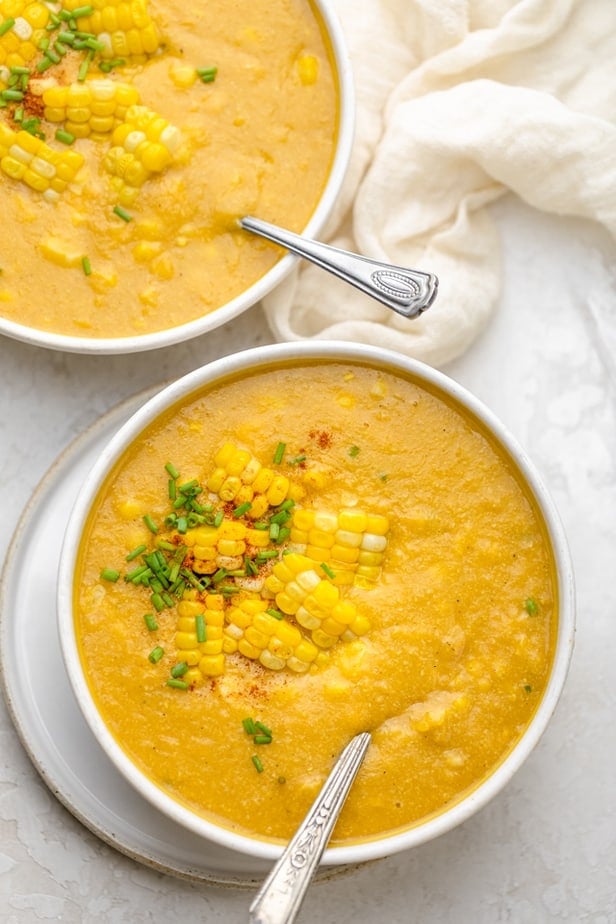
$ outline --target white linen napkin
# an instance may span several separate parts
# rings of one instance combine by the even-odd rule
[[[357,99],[356,137],[350,167],[342,193],[322,240],[369,257],[437,273],[440,281],[438,298],[425,316],[408,321],[344,283],[301,261],[290,276],[262,301],[269,324],[277,339],[336,338],[392,347],[438,367],[462,353],[484,327],[500,300],[500,238],[486,205],[510,190],[535,208],[561,215],[579,216],[599,222],[616,238],[616,0],[334,0],[347,39],[354,70]]]

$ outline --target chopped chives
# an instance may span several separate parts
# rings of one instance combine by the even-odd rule
[[[320,566],[324,573],[331,579],[335,579],[335,572],[324,562],[320,562]]]
[[[284,614],[279,610],[275,608],[271,607],[265,611],[274,618],[278,620],[284,620]]]
[[[252,736],[256,733],[257,729],[254,721],[251,717],[247,717],[242,720],[242,724],[246,733]]]
[[[46,56],[52,63],[57,64],[61,61],[60,55],[58,55],[53,49],[49,48],[46,51]]]
[[[349,448],[348,453],[351,458],[355,458],[359,455],[360,449],[360,447],[356,445],[353,445]]]
[[[529,616],[533,616],[537,615],[538,611],[538,604],[534,598],[529,598],[524,602],[524,607]]]
[[[171,676],[174,678],[178,678],[183,676],[188,670],[188,664],[185,660],[174,665],[171,669]]]
[[[11,17],[4,20],[0,25],[0,37],[4,35],[14,27],[15,23],[15,19]]]
[[[166,681],[166,685],[175,689],[188,690],[190,685],[185,681],[171,677]]]
[[[13,120],[17,123],[21,123],[23,119],[24,111],[24,107],[20,106],[15,109],[13,116]]]
[[[92,15],[95,9],[90,5],[83,5],[85,6],[78,7],[70,11],[70,17],[76,19],[84,17],[88,17]]]
[[[164,591],[161,595],[164,602],[168,607],[172,607],[174,604],[174,602],[172,598],[169,593],[165,592]]]
[[[162,549],[169,551],[175,551],[177,547],[172,543],[164,539],[160,539],[156,541],[157,548]]]
[[[272,737],[264,734],[259,735],[255,735],[253,739],[255,744],[260,745],[271,744],[272,740]]]
[[[176,525],[177,531],[181,534],[185,534],[188,528],[187,517],[178,517]]]
[[[280,528],[278,523],[275,522],[271,524],[269,531],[269,536],[273,541],[277,541],[279,536]]]
[[[77,81],[83,83],[86,79],[88,71],[90,66],[91,60],[91,55],[88,55],[82,62],[80,65],[77,76]]]
[[[47,50],[45,56],[38,62],[36,66],[36,70],[41,73],[48,69],[48,68],[52,66],[53,62],[47,55]]]
[[[29,75],[29,68],[24,66],[14,65],[10,67],[10,71],[11,75]]]
[[[277,550],[260,549],[256,557],[256,561],[265,561],[279,556]]]
[[[90,259],[86,256],[84,256],[81,261],[84,274],[87,276],[91,275],[92,271]]]
[[[24,93],[20,90],[14,89],[6,89],[0,92],[0,96],[7,101],[21,101],[24,97]]]
[[[126,555],[125,560],[128,562],[132,561],[145,551],[146,551],[147,547],[145,544],[143,544],[136,547],[130,552]]]
[[[104,580],[112,582],[116,582],[119,578],[120,574],[117,570],[109,568],[104,568],[100,573],[100,577]]]
[[[161,612],[165,607],[165,603],[160,593],[156,592],[151,595],[151,602],[154,607],[157,611],[157,612]]]
[[[237,518],[241,517],[250,510],[252,505],[251,502],[248,501],[241,504],[233,510],[233,516]]]
[[[158,534],[158,528],[154,522],[150,514],[146,514],[143,518],[143,521],[149,530],[154,534]]]
[[[164,654],[164,650],[161,646],[157,646],[149,653],[148,658],[151,663],[156,663],[161,660]]]
[[[298,465],[305,461],[307,457],[304,453],[293,458],[288,460],[288,464],[291,465]]]
[[[259,757],[255,753],[251,759],[258,773],[262,773],[264,769],[263,765]]]
[[[282,461],[286,447],[286,443],[282,442],[279,442],[276,448],[273,458],[273,463],[279,465]]]
[[[171,462],[167,462],[165,465],[165,469],[171,478],[176,479],[179,477],[179,472]]]
[[[290,536],[291,530],[286,526],[280,528],[278,536],[278,543],[282,543]]]
[[[144,619],[146,626],[149,631],[156,631],[158,628],[158,624],[155,616],[151,613],[144,614]]]
[[[262,722],[257,720],[255,723],[256,728],[264,735],[268,736],[270,739],[272,736],[272,731]]]
[[[223,568],[219,568],[212,576],[212,582],[215,584],[219,583],[227,576],[228,572]]]
[[[198,643],[203,643],[207,641],[207,632],[204,614],[200,613],[195,616],[196,634]]]
[[[529,684],[525,684],[524,687],[524,689],[526,693],[531,693],[532,691],[532,686]]]
[[[122,207],[118,205],[116,205],[113,210],[114,214],[115,214],[125,222],[129,222],[132,220],[132,216]]]
[[[55,134],[55,138],[60,142],[68,145],[73,144],[75,140],[75,136],[71,133],[67,131],[62,129],[58,129]]]
[[[217,512],[214,518],[213,525],[217,528],[220,526],[224,518],[224,514],[222,510]]]
[[[247,556],[245,556],[244,560],[244,564],[245,570],[248,575],[254,575],[258,574],[259,569],[258,568],[254,561]]]
[[[137,583],[143,576],[146,572],[152,573],[150,568],[145,564],[143,564],[138,566],[129,572],[126,573],[124,579],[128,582]]]
[[[205,67],[200,67],[196,68],[196,72],[203,83],[213,82],[217,74],[217,66],[207,66]]]

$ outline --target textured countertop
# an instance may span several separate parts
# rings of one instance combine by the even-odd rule
[[[340,924],[380,921],[465,924],[569,922],[616,923],[616,721],[616,584],[613,577],[616,540],[616,299],[613,244],[590,224],[547,217],[507,198],[493,209],[504,239],[505,289],[499,313],[473,348],[444,370],[470,389],[496,412],[527,450],[552,493],[567,533],[575,568],[578,600],[577,643],[565,691],[550,727],[522,770],[491,804],[459,828],[426,845],[313,887],[298,920]],[[181,880],[146,868],[98,840],[55,799],[31,764],[0,699],[0,923],[25,924],[43,921],[81,922],[246,921],[250,894]],[[66,444],[121,399],[190,370],[218,356],[272,339],[258,306],[220,330],[192,342],[145,355],[106,357],[61,354],[0,338],[0,558],[4,556],[21,512],[38,482]]]

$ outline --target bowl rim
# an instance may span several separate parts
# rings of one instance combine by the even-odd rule
[[[138,770],[113,737],[98,712],[83,673],[74,630],[72,606],[72,590],[79,539],[90,508],[103,481],[129,444],[160,414],[199,389],[231,375],[246,373],[278,362],[319,360],[364,363],[411,376],[458,403],[479,421],[517,467],[540,512],[553,553],[559,605],[554,654],[549,679],[542,698],[526,730],[510,751],[485,779],[449,807],[415,825],[380,838],[363,840],[350,845],[326,848],[322,862],[326,865],[352,864],[380,858],[423,844],[466,821],[500,792],[526,760],[542,736],[557,705],[568,672],[575,638],[575,597],[573,568],[563,525],[549,493],[526,452],[494,413],[468,390],[443,373],[419,361],[385,348],[340,341],[300,341],[259,346],[218,358],[172,382],[152,397],[126,421],[109,441],[79,489],[63,538],[58,574],[57,617],[62,656],[76,700],[92,732],[118,770],[146,800],[182,826],[230,850],[268,860],[278,859],[282,846],[237,833],[206,820],[174,800]]]
[[[42,330],[0,316],[0,334],[30,345],[66,352],[93,355],[128,354],[163,348],[196,338],[222,326],[255,305],[289,274],[300,258],[294,254],[288,253],[247,289],[223,305],[188,322],[157,331],[123,337],[88,338]],[[308,221],[301,233],[308,237],[316,237],[322,232],[338,198],[350,162],[355,128],[355,92],[351,62],[341,24],[330,0],[309,0],[324,27],[331,49],[338,91],[337,133],[333,158],[324,188]]]

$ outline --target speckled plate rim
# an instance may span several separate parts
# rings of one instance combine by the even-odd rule
[[[203,841],[158,812],[127,784],[100,748],[81,715],[66,676],[56,631],[55,590],[59,544],[49,547],[41,572],[37,575],[38,593],[23,597],[27,589],[25,562],[38,543],[44,543],[53,519],[57,536],[69,514],[72,500],[57,496],[65,491],[74,496],[89,467],[105,442],[126,419],[160,388],[138,394],[111,409],[81,433],[57,458],[35,489],[16,526],[0,575],[0,684],[14,728],[32,764],[51,793],[80,822],[100,840],[131,859],[158,872],[211,886],[239,889],[255,889],[272,866]],[[20,642],[33,598],[41,619],[37,628],[37,644],[25,654]],[[348,864],[342,867],[324,867],[317,873],[317,881],[324,881],[351,873],[359,864]],[[55,700],[54,723],[61,718],[70,738],[70,747],[57,739],[58,725],[50,724],[45,713],[49,708],[48,700]],[[84,761],[88,768],[87,780],[79,775],[79,767],[69,766],[68,760]],[[30,674],[39,672],[39,686],[33,689]],[[46,518],[42,533],[41,521]]]
[[[52,333],[0,317],[0,334],[32,345],[55,350],[93,355],[134,353],[162,348],[195,338],[224,325],[257,303],[286,277],[300,258],[288,253],[268,271],[245,291],[222,306],[190,322],[152,333],[118,338],[90,338]],[[325,187],[317,205],[302,233],[308,237],[318,237],[332,211],[348,168],[353,142],[355,123],[355,94],[351,64],[340,21],[328,0],[310,0],[324,25],[330,41],[338,76],[339,94],[338,131],[335,153]],[[267,219],[264,214],[255,217]]]
[[[474,395],[442,372],[394,351],[356,343],[329,340],[280,343],[248,349],[217,359],[171,383],[137,411],[107,444],[79,494],[65,532],[58,585],[58,609],[61,644],[69,677],[82,711],[99,742],[127,780],[157,808],[187,828],[228,848],[273,861],[282,853],[280,845],[255,840],[220,827],[188,811],[141,774],[114,739],[98,713],[83,674],[75,638],[72,611],[73,571],[82,528],[103,479],[131,442],[162,413],[200,390],[228,377],[257,371],[278,363],[304,363],[312,361],[358,362],[411,377],[467,410],[485,428],[515,464],[537,504],[552,548],[559,604],[553,664],[544,694],[523,736],[482,782],[438,813],[409,828],[383,837],[325,849],[322,865],[353,864],[380,858],[421,845],[463,823],[496,796],[524,763],[544,733],[560,697],[569,668],[575,638],[575,600],[573,568],[565,533],[554,503],[527,453],[495,414]]]

